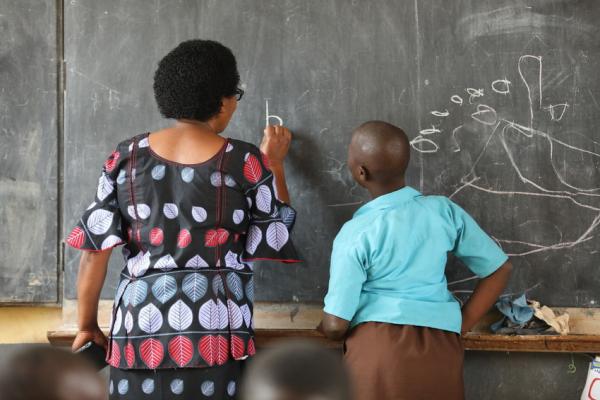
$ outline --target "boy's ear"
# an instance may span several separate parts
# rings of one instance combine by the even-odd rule
[[[365,166],[361,165],[358,168],[358,177],[361,181],[362,182],[367,182],[369,179],[369,174],[368,170]]]

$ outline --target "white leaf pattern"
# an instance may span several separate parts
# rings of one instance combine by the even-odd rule
[[[182,282],[182,290],[188,297],[192,302],[196,302],[200,299],[206,294],[208,287],[208,279],[203,275],[199,273],[192,273],[185,276]]]
[[[164,178],[166,169],[165,165],[157,165],[152,169],[151,174],[153,179],[156,180],[160,180]]]
[[[163,275],[156,280],[152,286],[152,292],[157,300],[164,304],[172,298],[176,294],[177,286],[176,279],[169,275]]]
[[[193,208],[192,206],[192,216],[194,220],[200,223],[204,222],[207,218],[207,214],[206,210],[202,207],[198,206],[194,206]]]
[[[225,256],[224,258],[225,260],[225,266],[231,268],[235,269],[240,270],[244,268],[244,265],[239,262],[238,259],[238,255],[230,250],[229,250]]]
[[[243,220],[245,216],[245,212],[244,211],[240,209],[236,209],[233,213],[233,220],[235,224],[240,224]]]
[[[130,311],[127,311],[124,321],[124,326],[126,330],[127,333],[131,333],[131,332],[133,328],[133,317]]]
[[[112,180],[103,172],[99,179],[97,191],[97,196],[98,200],[103,201],[110,195],[114,192],[114,184]]]
[[[293,226],[296,216],[296,212],[291,207],[287,206],[282,206],[280,210],[280,215],[283,222],[288,228],[289,229]]]
[[[217,171],[218,172],[213,172],[210,176],[210,180],[212,185],[215,187],[220,187],[222,184],[222,176],[221,172]]]
[[[232,151],[234,147],[232,147],[234,146],[230,143],[229,142],[226,148],[226,152],[228,152]]]
[[[254,254],[262,239],[262,233],[259,227],[255,225],[250,225],[246,239],[246,250],[249,254],[253,255]]]
[[[239,306],[232,301],[231,300],[227,300],[227,305],[229,313],[230,325],[231,329],[239,329],[242,325],[243,321],[243,317],[240,309]]]
[[[241,278],[236,273],[232,272],[227,274],[226,281],[228,287],[238,301],[242,300],[243,296],[243,287]]]
[[[195,256],[189,259],[185,265],[186,268],[196,269],[201,268],[205,268],[209,266],[205,260],[199,255],[195,255]]]
[[[146,252],[140,251],[137,255],[131,258],[127,262],[127,268],[131,275],[136,277],[142,275],[146,272],[150,265],[150,252]]]
[[[272,194],[270,189],[265,185],[260,185],[256,192],[256,196],[255,200],[257,209],[265,213],[270,214],[272,206]]]
[[[170,219],[175,219],[178,215],[178,206],[172,203],[165,203],[163,207],[163,212],[166,217]]]
[[[110,235],[102,242],[101,247],[102,251],[103,250],[111,248],[123,242],[121,238],[115,235]]]
[[[193,169],[189,167],[186,167],[182,169],[181,173],[181,177],[184,182],[189,183],[193,180],[194,176],[194,171]]]
[[[129,280],[127,279],[123,279],[119,284],[116,291],[114,301],[116,303],[118,303],[119,299],[123,296],[125,290],[129,282]]]
[[[227,174],[226,174],[224,179],[225,181],[226,186],[233,188],[235,188],[237,185],[236,181],[234,179],[231,175]]]
[[[112,224],[114,215],[112,212],[102,209],[98,209],[91,213],[87,220],[87,227],[90,232],[97,235],[101,235],[107,232]]]
[[[86,210],[90,210],[96,206],[97,204],[96,202],[92,202],[87,208]]]
[[[228,310],[221,300],[213,301],[215,300],[209,300],[201,306],[199,310],[199,316],[198,316],[200,324],[203,328],[211,330],[224,329],[228,326]]]
[[[274,222],[268,225],[266,236],[266,240],[268,245],[276,251],[280,251],[283,246],[288,242],[289,238],[289,233],[287,228],[285,224],[281,222]]]
[[[168,271],[172,269],[177,268],[177,264],[173,258],[170,254],[167,254],[157,260],[154,266],[154,268]]]
[[[219,293],[224,294],[224,288],[223,283],[221,277],[218,275],[213,278],[212,287],[214,295],[218,297]]]
[[[187,329],[192,324],[193,316],[192,310],[180,299],[175,302],[170,308],[168,314],[168,322],[170,326],[174,329],[178,331],[182,331]]]
[[[120,185],[124,184],[126,181],[126,176],[127,178],[126,172],[123,168],[119,173],[116,182]]]
[[[242,314],[245,323],[248,328],[250,328],[252,320],[252,314],[248,305],[244,304],[240,306],[240,310]]]
[[[161,313],[159,309],[151,303],[141,308],[138,317],[138,324],[141,330],[147,333],[155,333],[159,331],[162,326],[163,322],[163,318]]]
[[[151,210],[149,206],[145,204],[138,204],[137,207],[137,213],[140,219],[145,219],[149,217],[151,213]],[[137,219],[133,205],[128,205],[127,209],[129,216],[133,219]]]
[[[144,148],[149,146],[149,141],[147,137],[142,139],[138,142],[138,147],[140,148]]]
[[[135,307],[143,303],[147,296],[148,290],[148,285],[145,281],[141,280],[136,280],[129,285],[126,290],[124,295],[127,299],[127,304],[124,305],[128,306],[130,304]]]

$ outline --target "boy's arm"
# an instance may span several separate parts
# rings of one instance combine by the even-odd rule
[[[473,293],[462,309],[462,321],[461,334],[464,334],[471,330],[476,323],[484,316],[497,300],[505,288],[507,284],[513,267],[509,260],[507,261],[493,273],[479,281]]]
[[[349,327],[350,322],[349,321],[324,312],[324,315],[322,320],[316,329],[323,334],[328,338],[334,340],[339,340],[343,339],[347,332]]]

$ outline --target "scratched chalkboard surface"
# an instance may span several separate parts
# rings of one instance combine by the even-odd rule
[[[58,302],[57,223],[57,121],[56,67],[57,63],[56,32],[56,6],[54,1],[25,0],[21,1],[0,0],[0,303]]]
[[[279,1],[111,1],[75,0],[66,2],[67,114],[65,141],[65,225],[71,225],[91,198],[102,161],[118,141],[144,131],[157,129],[169,123],[159,117],[152,95],[152,77],[157,61],[180,41],[192,38],[214,38],[233,48],[247,93],[225,135],[258,143],[264,126],[267,99],[270,113],[281,118],[296,134],[288,164],[290,190],[300,215],[293,238],[306,263],[299,265],[261,265],[256,267],[259,299],[273,301],[320,301],[327,288],[330,245],[338,229],[368,197],[345,170],[346,149],[353,127],[366,120],[383,119],[402,126],[410,136],[414,152],[408,182],[426,194],[448,195],[472,214],[512,257],[517,270],[508,292],[529,291],[530,295],[550,305],[593,306],[600,300],[599,236],[600,212],[600,82],[596,69],[600,62],[600,5],[593,1],[443,1]],[[476,282],[467,269],[452,260],[447,268],[450,287],[459,296],[468,295]],[[72,299],[77,261],[72,251],[67,253],[66,294]],[[107,289],[112,289],[123,260],[115,257]]]

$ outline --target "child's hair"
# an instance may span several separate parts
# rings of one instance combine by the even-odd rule
[[[106,386],[96,371],[83,358],[68,351],[50,347],[34,346],[15,352],[4,361],[0,371],[0,399],[5,400],[99,400],[106,398]]]
[[[334,352],[313,343],[305,342],[291,342],[269,349],[265,350],[251,361],[245,376],[241,391],[241,400],[307,400],[311,399],[328,400],[347,400],[351,398],[348,378],[340,356]]]

